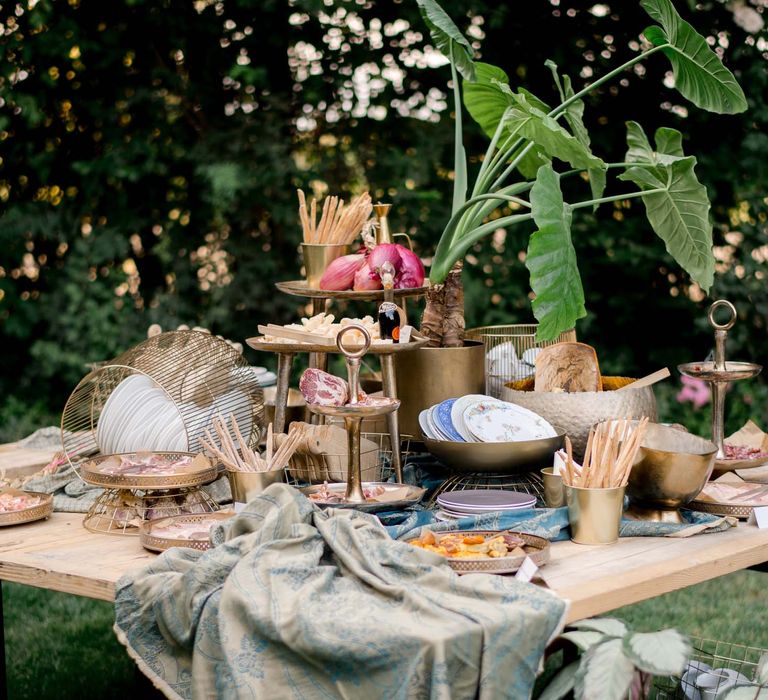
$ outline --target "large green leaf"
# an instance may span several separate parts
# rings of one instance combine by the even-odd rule
[[[506,120],[509,130],[535,143],[545,155],[565,161],[575,168],[605,168],[604,162],[592,154],[590,150],[552,118],[529,102],[524,94],[509,93],[516,104],[507,111]]]
[[[583,652],[587,650],[596,644],[604,640],[606,637],[603,633],[591,630],[572,630],[561,633],[560,637],[571,642],[579,648]]]
[[[725,67],[700,34],[687,22],[682,19],[669,0],[641,0],[641,5],[652,18],[661,24],[663,31],[656,27],[651,27],[644,32],[647,39],[657,46],[669,45],[661,49],[668,57],[672,65],[677,90],[697,106],[712,112],[732,114],[747,110],[747,103],[743,92],[732,73]]]
[[[624,650],[629,659],[640,669],[655,675],[674,676],[680,676],[691,654],[691,648],[687,638],[674,629],[666,629],[657,632],[649,633],[635,633],[628,635],[624,638]]]
[[[549,682],[537,699],[538,700],[561,700],[571,693],[574,687],[579,661],[574,661],[560,670]]]
[[[620,620],[613,618],[590,618],[569,623],[569,627],[578,629],[593,630],[610,637],[622,637],[626,634],[628,630],[625,624]]]
[[[585,107],[583,101],[579,99],[568,104],[564,113],[565,118],[575,138],[588,149],[592,146],[589,134],[583,122],[583,116]],[[552,73],[554,81],[563,102],[571,98],[575,95],[569,75],[563,75],[561,79],[556,63],[550,59],[544,62]],[[588,173],[590,187],[593,199],[599,199],[603,195],[606,185],[606,168],[589,168]],[[598,205],[594,204],[593,210],[597,209]]]
[[[580,700],[590,700],[594,699],[607,700],[624,700],[633,679],[635,669],[631,661],[625,656],[621,639],[614,638],[593,646],[583,657],[576,679],[576,697]]]
[[[682,134],[675,129],[663,127],[658,129],[655,133],[656,150],[653,149],[641,125],[633,121],[626,122],[627,130],[627,139],[628,149],[625,155],[626,162],[656,164],[669,164],[684,157],[682,146]]]
[[[431,36],[438,50],[445,56],[450,59],[465,80],[474,81],[475,77],[474,52],[470,43],[448,15],[435,0],[417,0],[423,19],[430,31]],[[459,109],[458,103],[455,108]]]
[[[571,237],[571,225],[572,213],[570,207],[564,202],[557,174],[548,163],[540,168],[530,195],[532,214],[538,229],[530,238],[527,252],[526,265],[530,273],[531,288],[535,295],[532,305],[534,315],[539,322],[537,340],[552,340],[563,331],[573,328],[577,319],[585,317],[584,294]]]
[[[500,84],[508,85],[508,76],[501,68],[482,62],[475,62],[475,81],[463,84],[463,98],[465,106],[472,117],[489,137],[493,137],[499,123],[503,118],[505,111],[514,104],[512,98],[501,88]]]
[[[714,258],[712,250],[712,228],[709,218],[710,204],[705,187],[698,181],[694,172],[695,158],[685,157],[668,164],[660,164],[653,168],[632,165],[618,179],[635,182],[643,191],[662,190],[642,196],[649,222],[656,233],[665,243],[667,250],[675,259],[706,292],[712,286],[714,275]]]

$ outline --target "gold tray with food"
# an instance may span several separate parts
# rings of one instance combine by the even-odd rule
[[[756,424],[750,419],[743,427],[725,439],[723,447],[726,458],[716,459],[714,471],[718,473],[740,470],[754,469],[768,464],[768,435]]]
[[[47,518],[53,513],[53,496],[46,493],[9,488],[0,490],[0,526],[12,526]]]
[[[419,538],[407,541],[411,545],[419,547],[446,557],[449,566],[458,573],[494,573],[499,574],[514,573],[519,569],[526,557],[530,557],[535,564],[540,567],[547,563],[550,557],[550,546],[548,541],[541,537],[521,532],[507,531],[454,531],[443,533],[434,533],[426,528]]]
[[[329,290],[310,287],[304,279],[274,283],[278,290],[289,295],[311,298],[317,298],[338,299],[358,301],[384,301],[385,289],[356,291],[352,290]],[[424,295],[428,289],[428,284],[413,288],[404,288],[389,290],[395,299],[399,299]]]
[[[749,518],[755,508],[768,506],[768,485],[761,485],[750,482],[734,481],[724,481],[720,479],[706,484],[699,495],[688,505],[690,509],[713,514],[727,516],[733,516],[744,519]]]
[[[300,488],[300,491],[307,496],[312,503],[321,507],[352,508],[367,512],[372,512],[403,509],[419,502],[425,493],[426,489],[405,484],[386,482],[362,482],[362,489],[366,501],[362,503],[349,502],[345,500],[347,484],[341,481],[340,483],[327,483]]]
[[[177,516],[147,521],[142,523],[139,528],[140,542],[143,547],[151,551],[161,552],[172,547],[185,547],[204,551],[210,548],[210,528],[234,516],[234,511],[219,511],[212,513],[206,513]]]
[[[406,341],[404,336],[401,342],[394,343],[391,339],[381,339],[379,325],[371,316],[366,316],[361,319],[343,317],[338,322],[333,314],[323,312],[311,317],[302,318],[300,323],[287,324],[283,326],[271,324],[265,326],[261,325],[257,328],[263,335],[247,339],[246,343],[254,349],[271,352],[284,353],[306,352],[341,353],[336,343],[338,335],[344,328],[362,326],[369,334],[371,341],[368,351],[374,354],[390,354],[418,349],[427,344],[428,340],[413,330]],[[364,346],[362,333],[351,333],[344,344],[352,349]]]
[[[186,452],[135,452],[100,456],[83,463],[80,468],[80,477],[89,484],[112,489],[171,489],[197,486],[209,483],[218,477],[218,468],[205,455]]]

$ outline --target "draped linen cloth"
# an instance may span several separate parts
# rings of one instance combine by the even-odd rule
[[[294,488],[276,483],[248,505],[243,512],[212,530],[213,548],[204,553],[180,548],[168,550],[142,571],[125,576],[117,583],[115,632],[144,673],[170,698],[349,698],[371,700],[382,698],[528,698],[546,645],[562,628],[568,603],[549,591],[511,577],[477,574],[457,577],[440,556],[392,539],[374,516],[347,509],[320,510]]]

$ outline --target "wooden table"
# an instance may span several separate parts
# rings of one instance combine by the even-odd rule
[[[725,533],[697,535],[687,539],[665,538],[622,538],[617,544],[603,547],[578,545],[571,542],[553,543],[551,561],[540,571],[549,587],[571,602],[568,621],[589,617],[738,570],[768,561],[768,531],[741,524]],[[82,525],[83,514],[55,513],[50,520],[0,530],[0,579],[110,601],[114,599],[115,583],[123,573],[138,570],[156,556],[142,549],[137,537],[113,536],[89,533]]]

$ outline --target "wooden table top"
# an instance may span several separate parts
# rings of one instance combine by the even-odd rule
[[[742,524],[724,533],[698,535],[688,538],[622,538],[617,544],[602,547],[578,545],[571,542],[553,543],[551,560],[540,572],[548,585],[561,596],[570,600],[569,621],[592,616],[760,563],[768,560],[768,531]],[[141,568],[157,556],[141,548],[138,537],[92,534],[82,526],[83,514],[54,513],[50,520],[0,529],[0,579],[109,601],[113,600],[115,583],[124,573]]]

